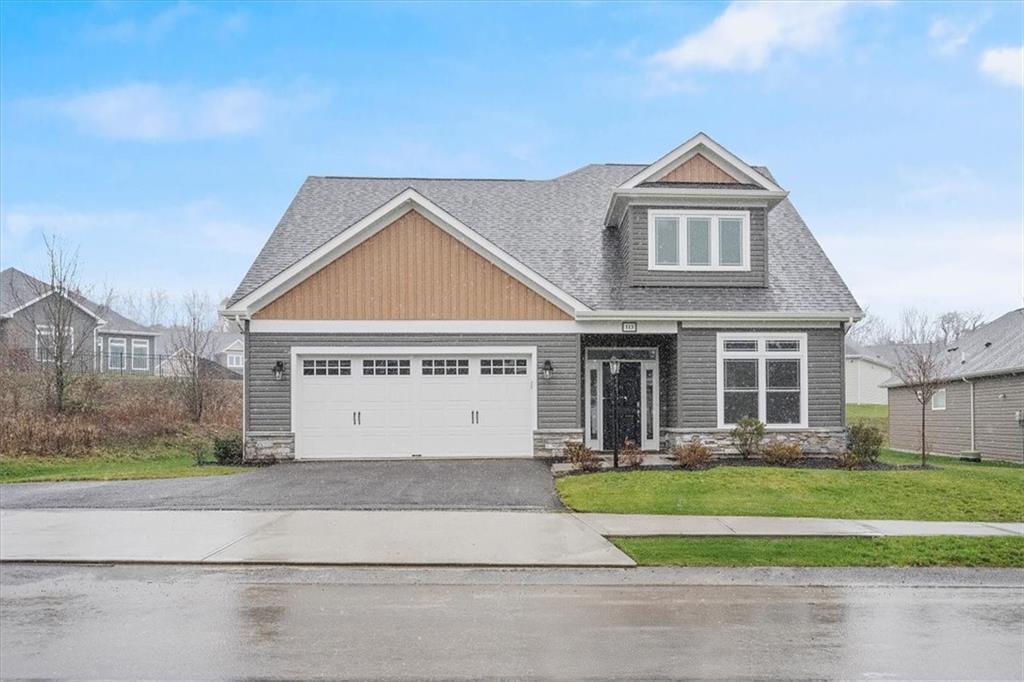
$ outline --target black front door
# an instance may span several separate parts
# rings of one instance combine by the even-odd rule
[[[611,375],[608,362],[602,362],[603,394],[603,449],[611,451],[615,448],[616,437],[620,448],[629,439],[641,445],[641,362],[620,361],[620,367],[617,379]],[[616,383],[618,408],[616,412]]]

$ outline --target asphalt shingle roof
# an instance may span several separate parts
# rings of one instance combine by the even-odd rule
[[[768,287],[628,287],[618,250],[615,231],[604,227],[604,216],[614,189],[645,166],[630,164],[592,164],[551,180],[498,180],[308,177],[230,300],[232,304],[409,187],[415,189],[513,257],[593,309],[785,312],[800,313],[826,312],[859,313],[857,303],[791,203],[785,199],[768,213],[769,277]]]
[[[947,348],[950,359],[951,377],[956,378],[1024,370],[1024,308],[1012,311],[963,335]]]

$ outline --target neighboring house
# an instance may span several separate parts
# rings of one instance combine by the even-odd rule
[[[155,366],[154,355],[158,333],[119,314],[108,306],[94,303],[79,293],[55,293],[41,281],[12,267],[0,272],[0,336],[6,348],[33,362],[51,362],[53,353],[53,320],[48,319],[52,306],[48,306],[46,300],[51,295],[63,295],[73,302],[78,312],[72,317],[68,337],[79,366],[84,369],[131,374],[152,374]]]
[[[228,325],[222,325],[220,329],[211,333],[204,361],[208,361],[211,367],[216,366],[218,370],[225,369],[229,372],[217,371],[216,375],[226,378],[238,378],[244,371],[244,341],[241,332],[226,331]],[[178,348],[173,327],[164,327],[158,351],[161,359],[156,373],[165,376],[176,376],[182,373],[183,366],[177,359],[182,351]]]
[[[883,405],[888,403],[887,390],[883,384],[892,377],[892,363],[882,358],[882,356],[873,352],[873,347],[866,347],[847,340],[845,362],[845,392],[847,404],[876,404]]]
[[[942,454],[977,452],[986,457],[1024,461],[1024,309],[1017,309],[964,334],[945,349],[946,369],[943,375],[948,380],[925,408],[927,450]],[[914,451],[920,448],[921,407],[912,389],[901,385],[896,378],[888,384],[890,442],[894,448]]]
[[[745,415],[760,417],[775,437],[798,440],[807,451],[834,452],[845,448],[843,367],[845,330],[863,313],[787,196],[766,168],[750,166],[702,133],[650,165],[596,164],[544,181],[308,177],[221,314],[245,327],[245,440],[249,459],[441,456],[522,456],[559,454],[566,439],[582,440],[603,451],[630,439],[650,451],[700,437],[716,448],[726,447],[732,425]]]

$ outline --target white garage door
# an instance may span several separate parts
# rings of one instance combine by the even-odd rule
[[[519,353],[482,353],[470,351],[458,354],[386,355],[319,354],[297,355],[293,413],[297,459],[433,456],[523,456],[532,454],[535,374],[531,355]]]

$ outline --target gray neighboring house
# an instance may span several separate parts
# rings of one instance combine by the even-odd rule
[[[730,449],[729,430],[743,415],[766,421],[770,436],[798,441],[809,452],[836,452],[845,448],[844,337],[848,326],[863,316],[860,307],[769,169],[750,165],[701,132],[651,164],[591,164],[550,180],[308,177],[233,295],[221,306],[221,316],[245,327],[244,435],[248,460],[384,457],[540,457],[560,454],[565,440],[581,440],[602,451],[632,440],[648,451],[699,438],[718,451]]]
[[[241,332],[230,331],[230,323],[223,322],[217,331],[211,332],[206,360],[220,368],[228,370],[228,372],[218,372],[217,376],[225,378],[239,378],[244,372],[244,339]],[[157,347],[161,359],[157,370],[158,374],[165,376],[175,376],[179,369],[174,360],[178,351],[176,347],[175,332],[174,327],[161,327],[162,333],[160,342]]]
[[[154,355],[159,333],[131,320],[105,305],[96,304],[80,294],[68,294],[79,310],[72,323],[71,341],[80,348],[77,355],[84,369],[123,374],[153,375],[156,364]],[[45,283],[12,267],[0,271],[0,338],[5,347],[31,362],[48,362],[47,340],[53,341],[48,330],[54,325],[47,318],[46,297],[53,295],[64,295],[52,292]],[[88,350],[82,349],[81,344],[88,344]]]
[[[847,339],[845,346],[846,350],[845,361],[845,395],[847,404],[871,404],[884,405],[888,404],[887,390],[884,385],[892,376],[893,363],[886,346],[862,346]]]
[[[946,348],[947,381],[925,410],[926,444],[929,451],[940,454],[979,453],[984,457],[1024,462],[1024,309],[1017,309],[966,333]],[[888,383],[890,444],[895,448],[912,451],[920,449],[920,406],[912,389],[903,386],[895,379]]]

